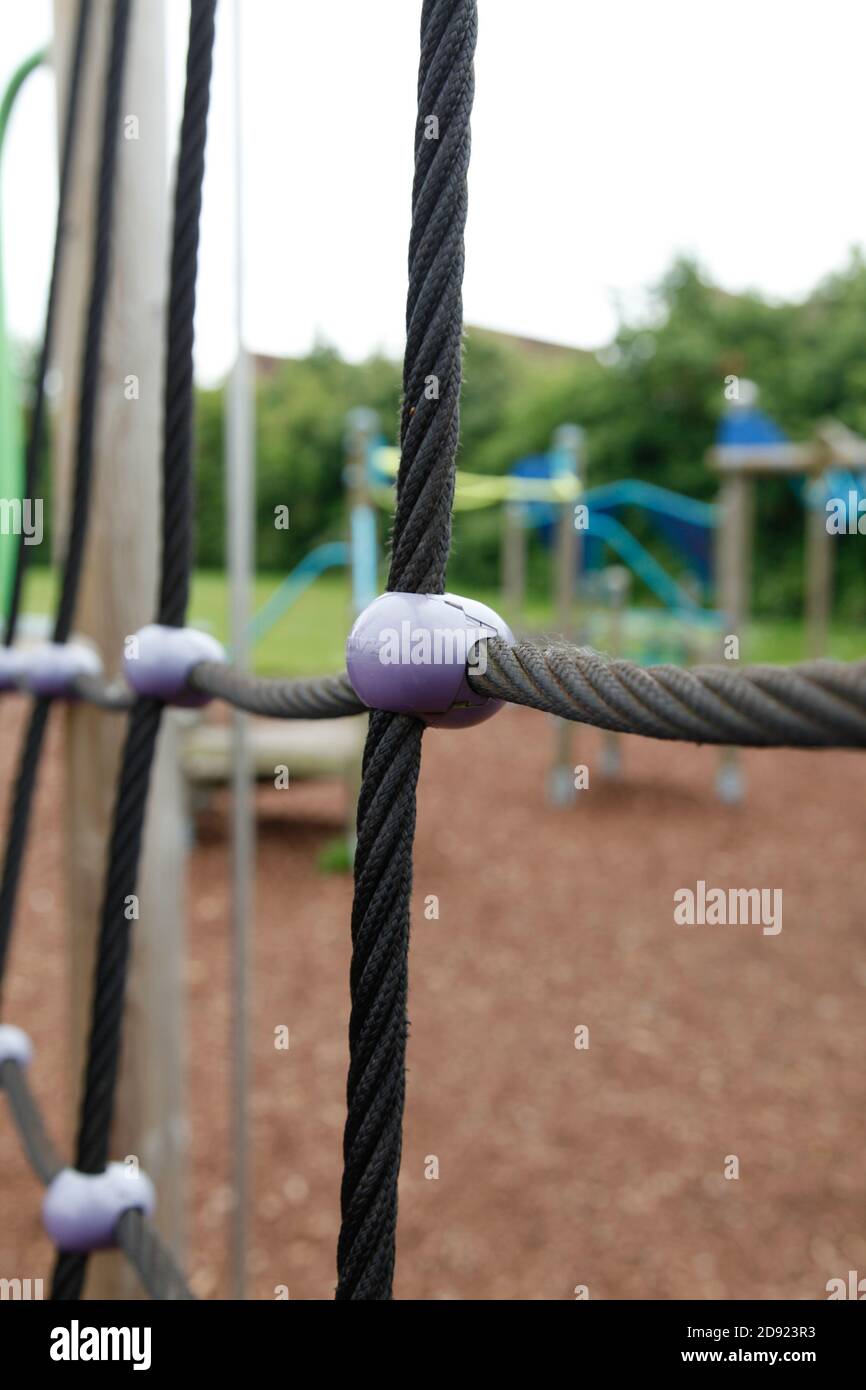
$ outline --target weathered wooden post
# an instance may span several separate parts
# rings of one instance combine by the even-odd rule
[[[169,193],[167,178],[164,0],[133,5],[122,109],[113,233],[112,278],[105,325],[88,544],[75,628],[97,644],[109,675],[119,670],[124,638],[154,617],[159,557],[160,463]],[[135,926],[121,1075],[112,1151],[118,1160],[134,1154],[158,1190],[157,1226],[178,1256],[182,1257],[184,1213],[183,879],[186,833],[174,720],[165,719],[152,780],[139,887],[140,917]],[[82,704],[68,707],[65,745],[67,770],[65,813],[67,906],[71,933],[71,1026],[69,1056],[75,1095],[82,1076],[107,846],[126,719]],[[112,10],[111,0],[93,0],[89,50],[83,84],[78,155],[70,192],[65,273],[58,310],[57,357],[61,383],[55,434],[56,534],[64,535],[74,459],[80,355],[89,284],[105,65]],[[93,1297],[139,1297],[138,1282],[117,1255],[96,1258],[86,1291]],[[55,61],[59,86],[66,81],[76,8],[67,0],[55,0]]]

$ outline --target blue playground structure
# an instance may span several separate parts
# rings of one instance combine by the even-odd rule
[[[720,419],[715,441],[717,447],[761,448],[789,444],[791,439],[772,418],[754,403],[738,404],[733,405]],[[796,474],[787,480],[805,507],[824,509],[829,498],[853,499],[855,506],[866,497],[866,469],[852,469],[833,464],[811,479]]]
[[[580,495],[586,508],[579,552],[580,573],[585,577],[601,570],[607,548],[611,549],[634,576],[639,579],[666,610],[694,622],[716,625],[718,615],[702,606],[699,596],[672,576],[623,521],[622,514],[631,508],[639,508],[682,560],[690,573],[699,581],[702,592],[711,592],[713,575],[713,540],[717,517],[716,505],[703,502],[641,480],[628,479],[588,489]],[[539,530],[546,545],[553,544],[557,506],[547,502],[519,503],[524,526]],[[514,477],[541,479],[551,477],[551,454],[540,454],[521,459],[511,471]]]
[[[346,542],[336,541],[321,543],[306,554],[303,558],[285,577],[250,621],[247,640],[254,646],[284,615],[324,572],[332,568],[344,566],[350,562],[351,548]]]
[[[718,626],[719,614],[701,600],[712,592],[714,535],[717,522],[717,507],[642,480],[625,479],[574,493],[584,506],[585,524],[581,526],[577,576],[591,591],[593,578],[601,578],[609,551],[634,576],[657,602],[665,617],[708,630]],[[377,591],[378,539],[376,521],[377,492],[393,480],[382,467],[396,451],[385,446],[372,412],[361,409],[350,413],[347,432],[347,467],[345,477],[350,504],[350,541],[328,540],[314,547],[278,584],[249,624],[249,640],[254,645],[276,624],[326,571],[347,566],[351,574],[354,610],[361,611]],[[567,451],[553,447],[547,452],[519,459],[506,478],[478,478],[464,474],[467,506],[504,503],[525,531],[537,530],[546,546],[555,546],[563,503],[548,494],[545,484],[561,484],[574,466]],[[626,524],[628,512],[637,508],[683,563],[692,585],[672,575]],[[753,412],[750,442],[777,442],[785,437],[759,412]],[[521,482],[521,493],[541,492],[539,500],[516,500],[506,492],[509,478]],[[647,648],[643,652],[643,660],[666,659]]]

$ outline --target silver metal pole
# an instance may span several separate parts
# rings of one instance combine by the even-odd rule
[[[250,1189],[248,1139],[248,1061],[249,953],[254,904],[254,876],[255,828],[247,714],[235,709],[232,714],[231,909],[232,947],[232,1104],[231,1137],[234,1198],[231,1233],[231,1273],[233,1298],[242,1299],[246,1296],[246,1253]],[[248,625],[251,613],[251,579],[254,562],[254,404],[250,364],[243,337],[243,230],[241,40],[239,0],[233,0],[233,60],[235,144],[235,305],[237,353],[229,384],[226,471],[228,563],[230,584],[230,639],[234,663],[241,669],[249,667]]]

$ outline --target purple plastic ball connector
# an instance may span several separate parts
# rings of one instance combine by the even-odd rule
[[[33,1051],[33,1045],[28,1035],[21,1029],[13,1025],[5,1024],[0,1024],[0,1064],[11,1061],[15,1062],[22,1067],[26,1067],[32,1059]]]
[[[125,676],[129,684],[138,695],[155,698],[174,706],[199,707],[208,703],[210,696],[190,689],[187,684],[189,674],[196,665],[206,662],[226,662],[226,651],[215,638],[194,628],[179,628],[158,624],[148,624],[126,641],[123,663]]]
[[[91,1175],[69,1168],[62,1169],[47,1186],[43,1201],[43,1222],[46,1232],[60,1250],[86,1252],[114,1247],[117,1222],[125,1211],[136,1208],[151,1216],[155,1206],[155,1193],[153,1184],[146,1174],[117,1162],[108,1164],[103,1173]]]
[[[25,654],[20,650],[13,647],[0,646],[0,691],[18,688],[25,668]]]
[[[497,612],[480,602],[449,593],[443,595],[389,592],[377,597],[356,619],[346,643],[347,672],[354,691],[368,708],[414,715],[433,727],[468,727],[484,721],[498,711],[502,702],[473,692],[466,679],[467,663],[474,647],[484,638],[499,637],[513,645],[516,638]]]
[[[36,696],[75,698],[74,682],[81,676],[101,676],[102,665],[98,652],[84,641],[73,640],[64,643],[50,642],[43,643],[24,654],[24,663],[19,683],[21,687]]]

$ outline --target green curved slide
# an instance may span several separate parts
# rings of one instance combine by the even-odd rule
[[[2,231],[0,231],[0,503],[21,498],[24,484],[21,418],[18,397],[18,384],[13,370],[6,324],[2,253]],[[0,101],[0,162],[4,146],[11,114],[20,91],[30,74],[48,59],[48,52],[43,49],[27,58],[14,72]],[[17,549],[20,539],[4,526],[0,533],[0,614],[5,622]],[[0,515],[5,522],[11,509],[4,507]]]

